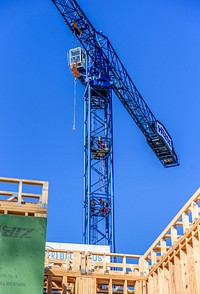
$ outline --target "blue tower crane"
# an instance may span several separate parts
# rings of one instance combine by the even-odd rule
[[[84,97],[84,215],[83,242],[86,244],[105,244],[110,245],[112,252],[115,252],[114,211],[114,186],[113,163],[113,133],[112,110],[112,92],[114,92],[135,122],[145,136],[147,142],[164,167],[171,167],[179,165],[179,161],[173,145],[172,139],[162,123],[157,120],[149,108],[134,84],[114,49],[109,40],[103,33],[96,31],[91,23],[75,0],[52,0],[62,16],[66,24],[79,41],[82,47],[74,48],[69,51],[69,58],[70,66],[75,78],[78,78],[85,88]]]

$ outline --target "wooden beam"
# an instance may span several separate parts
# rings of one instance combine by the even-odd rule
[[[160,240],[164,238],[167,233],[168,235],[168,233],[171,229],[173,227],[176,225],[182,225],[180,221],[179,221],[183,214],[184,213],[188,211],[192,204],[194,202],[198,199],[200,198],[200,187],[189,200],[178,213],[164,230],[158,237],[155,241],[145,253],[144,256],[145,259],[148,259],[148,257],[153,249],[159,244]]]

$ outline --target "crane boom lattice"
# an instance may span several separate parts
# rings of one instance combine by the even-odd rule
[[[55,5],[63,17],[66,24],[79,41],[83,49],[79,47],[70,50],[70,64],[72,71],[85,87],[84,102],[85,100],[84,121],[84,148],[85,166],[84,177],[85,181],[84,198],[84,235],[83,242],[91,244],[107,244],[111,246],[111,250],[115,251],[114,238],[114,202],[113,171],[112,108],[112,90],[114,92],[144,135],[149,145],[164,167],[170,167],[179,165],[179,161],[173,145],[173,141],[165,128],[155,117],[139,92],[107,37],[103,33],[96,31],[91,23],[75,0],[52,0]]]

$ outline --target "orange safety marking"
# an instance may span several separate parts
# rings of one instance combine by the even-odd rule
[[[72,74],[74,75],[74,78],[77,78],[81,76],[81,75],[77,68],[75,64],[73,64],[69,67],[71,67]]]
[[[73,22],[72,23],[75,33],[79,35],[80,37],[82,34],[82,32],[79,27],[78,27],[76,22],[75,21]]]

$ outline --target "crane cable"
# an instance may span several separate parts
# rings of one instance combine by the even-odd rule
[[[72,64],[70,65],[72,73],[74,77],[74,113],[73,124],[73,128],[72,128],[75,132],[76,128],[76,79],[80,77],[81,75],[77,68],[77,65],[76,64]]]
[[[74,132],[76,129],[76,77],[74,77],[74,107],[73,122],[73,128],[72,128]]]

